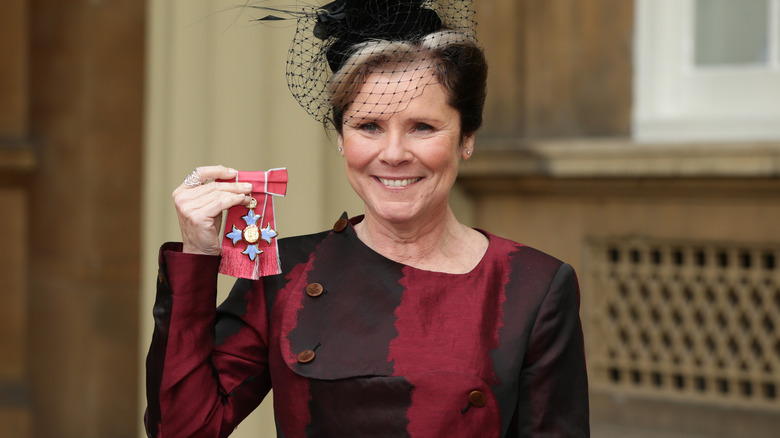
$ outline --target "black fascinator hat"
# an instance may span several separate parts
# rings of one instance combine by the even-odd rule
[[[435,10],[423,5],[430,2],[422,0],[387,2],[356,0],[339,0],[324,6],[318,13],[318,20],[313,29],[314,37],[324,41],[333,38],[326,54],[327,60],[332,73],[339,70],[355,45],[374,39],[395,41],[402,40],[415,40],[427,34],[443,29],[444,25]],[[384,7],[380,4],[385,3]]]
[[[321,6],[308,5],[294,10],[255,5],[249,7],[271,12],[257,21],[271,21],[297,18],[297,30],[289,51],[286,76],[289,89],[301,106],[318,121],[325,122],[330,116],[330,106],[328,102],[327,84],[332,75],[340,70],[361,44],[377,40],[414,42],[436,31],[449,30],[460,32],[476,41],[475,32],[476,22],[471,0],[336,0]]]

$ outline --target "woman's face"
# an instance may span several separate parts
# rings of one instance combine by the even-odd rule
[[[449,193],[457,175],[460,158],[468,158],[467,151],[473,148],[473,134],[461,138],[460,114],[447,103],[447,92],[426,69],[390,74],[376,73],[368,77],[363,88],[345,112],[343,131],[338,140],[345,162],[347,179],[366,205],[366,216],[396,224],[406,224],[440,220],[447,211]],[[398,107],[399,93],[405,93],[403,106]]]

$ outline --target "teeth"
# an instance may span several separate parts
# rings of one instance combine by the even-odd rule
[[[405,179],[399,180],[390,179],[378,178],[380,182],[386,186],[391,187],[405,187],[420,180],[420,178]]]

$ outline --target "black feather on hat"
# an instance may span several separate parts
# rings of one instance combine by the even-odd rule
[[[379,39],[384,40],[414,40],[443,28],[442,20],[434,10],[423,5],[430,2],[423,0],[389,1],[383,0],[337,0],[322,7],[318,12],[318,20],[313,30],[314,36],[322,40],[334,39],[326,54],[331,71],[338,71],[350,53],[350,49],[356,45],[369,40]]]

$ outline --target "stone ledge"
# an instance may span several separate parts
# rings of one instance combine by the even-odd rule
[[[19,172],[24,173],[31,172],[36,167],[36,158],[31,146],[26,143],[9,143],[0,141],[0,172]]]
[[[0,141],[0,186],[15,186],[20,184],[25,178],[30,176],[35,170],[37,166],[37,158],[31,146],[27,143],[10,143]]]
[[[650,397],[591,388],[590,398],[591,420],[598,427],[606,424],[615,427],[627,427],[647,431],[647,435],[636,435],[657,438],[683,437],[756,438],[775,438],[780,424],[780,417],[777,410],[753,409],[714,403],[669,400],[661,397]]]
[[[609,179],[620,178],[780,178],[780,142],[762,143],[658,144],[637,144],[628,139],[519,140],[510,138],[479,137],[477,141],[473,158],[461,164],[460,175],[461,179],[513,177]]]

